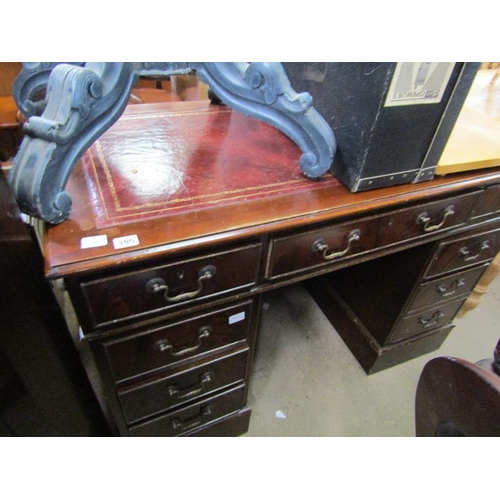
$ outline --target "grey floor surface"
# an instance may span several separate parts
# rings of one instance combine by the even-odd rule
[[[492,357],[493,350],[500,336],[500,278],[496,278],[478,307],[455,321],[456,326],[439,350],[368,377],[319,308],[301,285],[285,288],[264,296],[260,330],[248,400],[253,412],[247,437],[268,436],[368,436],[399,437],[414,436],[414,401],[418,379],[426,361],[438,356],[448,355],[475,361]]]

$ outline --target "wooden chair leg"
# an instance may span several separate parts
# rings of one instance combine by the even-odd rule
[[[467,299],[461,308],[457,315],[457,317],[461,318],[468,312],[476,308],[479,304],[483,295],[487,292],[492,281],[497,277],[500,272],[500,251],[488,268],[483,274]]]

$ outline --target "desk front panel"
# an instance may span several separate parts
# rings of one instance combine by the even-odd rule
[[[380,308],[381,335],[370,333],[359,320],[350,323],[350,315],[344,322],[352,333],[359,327],[355,345],[365,338],[362,350],[370,360],[364,367],[372,373],[438,347],[452,327],[451,321],[482,269],[481,262],[487,262],[493,249],[500,246],[500,229],[487,230],[498,215],[495,209],[495,190],[485,192],[478,185],[454,191],[383,203],[353,214],[322,213],[320,220],[304,213],[273,224],[255,224],[250,231],[236,229],[206,240],[199,248],[187,242],[189,252],[183,252],[184,242],[174,249],[159,241],[154,248],[131,250],[129,255],[116,256],[116,267],[100,259],[98,268],[67,275],[68,287],[86,338],[91,342],[110,406],[110,413],[116,421],[120,435],[176,436],[208,431],[212,426],[250,414],[246,402],[262,292],[310,277],[340,269],[353,270],[358,263],[372,262],[375,267],[382,257],[392,256],[402,262],[400,254],[407,249],[421,257],[397,266],[394,281],[404,275],[411,282],[405,289],[400,304]],[[453,263],[446,257],[456,242],[471,244],[488,232],[488,245],[472,264]],[[438,278],[450,296],[439,300],[429,282]],[[380,283],[367,275],[367,281],[374,295],[381,295]],[[365,304],[366,289],[361,289],[359,304]],[[411,266],[419,268],[415,272],[407,273]],[[211,270],[208,277],[203,274],[207,267]],[[430,258],[437,249],[435,262]],[[459,281],[466,278],[466,286]]]
[[[382,214],[338,224],[328,225],[312,231],[308,230],[285,236],[278,236],[273,239],[267,267],[267,277],[271,280],[332,264],[359,255],[403,242],[452,229],[466,223],[472,210],[480,196],[481,192],[473,192]]]

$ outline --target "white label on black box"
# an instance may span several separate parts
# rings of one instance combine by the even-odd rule
[[[437,62],[401,62],[396,64],[395,70],[385,103],[385,107],[438,103],[441,99],[451,76],[455,63]]]
[[[239,313],[233,315],[228,318],[228,322],[230,325],[244,320],[245,318],[245,311],[243,311]]]
[[[126,236],[112,239],[114,249],[120,249],[139,245],[139,240],[137,235],[128,235],[130,236]]]

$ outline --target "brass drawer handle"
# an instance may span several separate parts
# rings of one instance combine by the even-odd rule
[[[198,287],[196,291],[182,293],[172,297],[168,296],[169,289],[168,285],[166,285],[164,280],[160,278],[154,278],[148,281],[146,285],[146,290],[150,293],[156,293],[164,291],[164,297],[167,302],[176,303],[194,298],[200,295],[203,289],[203,282],[212,278],[216,274],[216,270],[215,266],[209,265],[201,269],[198,274]]]
[[[483,250],[486,250],[490,248],[488,240],[482,242],[477,253],[471,255],[471,251],[466,247],[462,247],[459,251],[459,256],[463,258],[464,261],[468,262],[476,260],[480,255]]]
[[[444,210],[443,217],[440,223],[434,225],[430,225],[431,219],[426,211],[417,216],[416,220],[417,224],[422,225],[424,232],[432,232],[441,229],[444,225],[447,219],[455,214],[454,208],[453,204]]]
[[[424,318],[422,317],[418,319],[419,323],[425,327],[423,328],[427,328],[435,325],[438,323],[439,319],[443,318],[445,315],[442,311],[437,311],[429,318]]]
[[[209,338],[212,332],[212,328],[209,326],[202,326],[198,331],[198,343],[194,346],[175,352],[173,350],[173,346],[167,339],[156,342],[154,346],[155,349],[161,352],[169,351],[169,354],[173,357],[181,357],[195,352],[201,348],[203,340]]]
[[[190,398],[196,396],[200,394],[207,388],[207,384],[213,381],[213,377],[212,373],[208,372],[201,375],[198,383],[191,386],[183,389],[179,389],[178,385],[172,385],[167,387],[168,396],[171,398],[175,397],[180,400]]]
[[[360,239],[361,230],[357,229],[351,231],[348,236],[347,245],[345,249],[337,252],[332,252],[328,254],[329,248],[323,239],[319,239],[314,242],[312,246],[312,251],[317,252],[322,252],[323,258],[326,260],[332,260],[343,256],[347,254],[351,249],[352,244]]]
[[[177,432],[181,431],[185,431],[203,424],[209,418],[212,413],[212,409],[211,406],[203,407],[198,415],[188,420],[182,421],[178,418],[174,419],[171,423],[173,430]]]
[[[453,282],[449,287],[445,287],[444,285],[438,285],[436,288],[438,292],[443,296],[441,297],[447,297],[455,294],[458,290],[458,288],[465,285],[465,280],[463,279],[458,279]]]

